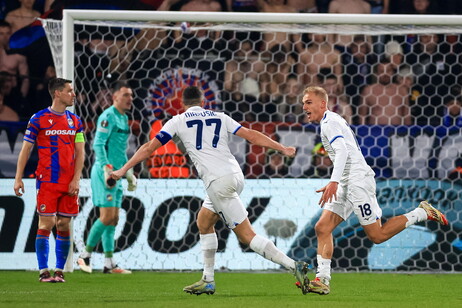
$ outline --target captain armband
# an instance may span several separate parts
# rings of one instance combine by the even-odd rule
[[[173,138],[171,136],[167,133],[163,131],[160,131],[156,136],[156,138],[160,141],[162,145],[164,145]]]
[[[83,133],[81,132],[77,133],[76,132],[75,139],[75,143],[80,143],[85,142],[85,138]]]

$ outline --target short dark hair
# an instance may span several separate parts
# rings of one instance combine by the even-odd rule
[[[57,90],[62,91],[67,83],[72,83],[72,81],[70,80],[65,79],[61,78],[51,78],[48,84],[48,89],[50,94],[53,99],[54,97],[54,92]]]
[[[183,97],[183,104],[187,106],[196,105],[200,105],[202,101],[202,92],[198,87],[194,86],[188,86],[183,92],[182,99]]]
[[[115,82],[112,86],[112,93],[114,93],[120,90],[120,89],[125,87],[126,88],[131,88],[129,84],[127,83],[129,82],[122,81],[119,81]]]

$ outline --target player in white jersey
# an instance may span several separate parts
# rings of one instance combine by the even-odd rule
[[[307,263],[300,261],[295,261],[287,256],[275,246],[273,242],[255,233],[247,217],[248,214],[239,196],[244,186],[244,176],[235,158],[231,153],[228,145],[229,135],[234,134],[243,138],[254,144],[274,149],[292,158],[297,150],[293,147],[287,147],[254,130],[245,128],[225,114],[200,108],[203,101],[202,93],[198,87],[190,86],[183,91],[183,104],[186,110],[184,113],[175,116],[164,125],[161,131],[156,137],[142,146],[120,170],[113,172],[112,177],[118,180],[132,167],[149,157],[151,153],[173,138],[178,138],[183,144],[205,185],[207,196],[198,214],[197,223],[200,234],[200,243],[203,254],[204,266],[203,275],[201,280],[183,289],[186,293],[195,294],[211,294],[215,293],[214,270],[215,256],[218,245],[218,240],[214,227],[218,220],[222,219],[227,226],[234,231],[240,241],[265,258],[283,266],[293,273],[302,287],[303,294],[307,294],[309,281],[307,277]]]
[[[332,233],[334,229],[354,212],[369,239],[376,244],[386,241],[409,226],[421,221],[430,220],[436,221],[443,225],[447,225],[448,221],[444,215],[425,201],[421,202],[417,208],[408,213],[388,219],[386,223],[382,225],[380,220],[382,212],[377,202],[376,195],[376,188],[373,170],[368,166],[362,154],[354,134],[347,122],[339,115],[327,109],[328,95],[322,87],[307,87],[303,94],[303,108],[310,122],[320,123],[322,143],[333,163],[333,169],[330,181],[327,185],[316,192],[323,192],[318,204],[324,209],[315,227],[318,242],[317,255],[317,261],[318,265],[316,277],[309,285],[309,292],[324,294],[330,293],[330,268],[333,251],[333,238]]]

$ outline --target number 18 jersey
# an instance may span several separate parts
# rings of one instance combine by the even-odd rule
[[[188,108],[184,113],[175,116],[171,119],[163,126],[161,132],[155,137],[163,144],[174,138],[179,138],[195,166],[199,175],[204,182],[206,189],[212,181],[225,175],[242,172],[237,161],[231,152],[228,144],[229,140],[229,134],[235,134],[242,126],[226,114],[204,109],[198,106]]]

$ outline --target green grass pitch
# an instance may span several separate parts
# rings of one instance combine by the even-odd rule
[[[462,274],[411,274],[353,273],[334,273],[331,285],[331,294],[324,296],[313,294],[302,295],[301,291],[295,287],[295,278],[287,273],[216,273],[217,292],[213,295],[190,295],[183,292],[182,288],[200,279],[201,273],[155,272],[135,272],[131,275],[105,275],[101,273],[86,274],[79,271],[66,274],[67,283],[38,283],[38,272],[20,271],[0,271],[0,307],[149,307],[268,307],[272,308],[285,307],[420,307],[462,307]]]

